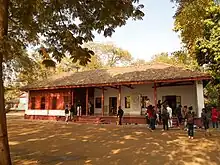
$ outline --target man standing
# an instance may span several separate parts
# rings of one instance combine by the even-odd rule
[[[171,129],[172,126],[172,109],[168,104],[167,106],[167,111],[169,114],[168,124]]]
[[[122,125],[122,119],[124,112],[121,108],[121,106],[118,107],[118,112],[117,117],[119,117],[119,125]]]
[[[166,106],[164,106],[162,112],[162,117],[163,127],[163,131],[164,131],[166,127],[166,130],[168,130],[168,126],[169,114],[167,111]]]
[[[82,114],[82,109],[80,101],[78,101],[77,106],[77,115],[79,118]]]
[[[67,104],[65,107],[65,121],[68,125],[69,115],[69,108]]]
[[[179,105],[176,110],[176,114],[178,119],[178,123],[177,121],[178,126],[181,126],[182,120],[182,114],[181,109],[182,111],[182,105]]]
[[[75,120],[75,110],[74,105],[71,105],[70,112],[70,120]]]
[[[193,139],[194,135],[194,113],[193,115],[192,110],[193,109],[189,108],[189,111],[186,116],[188,129],[188,135],[189,139]]]

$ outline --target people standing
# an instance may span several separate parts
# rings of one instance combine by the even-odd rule
[[[212,114],[211,119],[212,117],[212,122],[213,128],[218,128],[218,112],[216,106],[213,106],[212,110]]]
[[[148,114],[148,109],[146,107],[145,116],[146,120],[146,124],[147,124],[149,128],[150,126],[150,122]]]
[[[193,109],[189,108],[189,111],[186,116],[188,129],[188,135],[189,139],[193,139],[194,135],[194,116],[192,112],[192,110]]]
[[[91,115],[91,106],[92,108],[91,102],[88,103],[88,107],[89,111],[88,114]]]
[[[184,106],[182,110],[182,118],[184,121],[184,130],[187,130],[187,124],[186,115],[188,112],[188,107],[186,106]]]
[[[211,135],[209,131],[209,115],[206,109],[204,107],[202,110],[201,117],[202,121],[205,131],[205,136],[209,135],[210,136]]]
[[[75,110],[74,105],[71,105],[70,110],[70,120],[74,120],[75,122]]]
[[[179,105],[176,110],[177,120],[178,118],[177,126],[181,126],[182,120],[182,105]]]
[[[78,101],[76,108],[77,106],[77,115],[79,118],[82,114],[82,109],[80,101]]]
[[[161,100],[158,100],[157,106],[158,110],[159,123],[161,123],[162,119],[162,113],[161,115],[162,111],[162,105]]]
[[[152,112],[151,125],[151,129],[154,130],[157,128],[155,126],[158,124],[156,123],[157,119],[157,114],[155,108],[155,107],[152,108]]]
[[[168,125],[171,129],[173,125],[172,124],[172,109],[168,104],[167,106],[167,111],[169,114]]]
[[[122,118],[124,114],[124,112],[121,107],[120,105],[118,108],[118,111],[117,116],[119,120],[118,123],[120,125],[122,125]]]
[[[68,125],[69,115],[69,108],[67,104],[65,107],[65,121]]]
[[[161,114],[163,125],[163,131],[164,131],[166,127],[166,130],[169,130],[168,126],[169,112],[168,114],[166,106],[163,106],[162,114]]]

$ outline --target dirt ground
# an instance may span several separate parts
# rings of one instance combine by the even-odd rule
[[[11,155],[13,160],[13,164],[18,165],[220,165],[220,130],[213,131],[211,137],[205,138],[203,131],[196,131],[195,135],[195,139],[191,140],[188,139],[185,132],[181,130],[171,130],[168,132],[163,132],[159,130],[152,132],[142,126],[132,125],[126,126],[106,125],[72,124],[67,125],[63,122],[49,121],[34,121],[21,119],[23,117],[8,116],[8,127]]]

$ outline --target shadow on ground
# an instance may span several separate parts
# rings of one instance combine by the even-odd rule
[[[9,138],[12,158],[14,164],[23,165],[88,165],[171,165],[220,165],[220,132],[216,131],[213,132],[211,137],[207,138],[204,137],[204,132],[199,131],[195,133],[195,140],[189,140],[186,135],[186,132],[178,130],[172,130],[168,132],[162,132],[159,130],[152,132],[143,127],[137,126],[123,126],[121,127],[113,125],[99,125],[77,124],[71,124],[67,125],[61,122],[47,121],[35,121],[12,118],[8,117],[8,124]]]

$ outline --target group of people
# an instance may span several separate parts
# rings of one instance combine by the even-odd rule
[[[209,127],[210,123],[211,120],[212,124],[213,129],[214,128],[218,128],[218,123],[220,120],[220,112],[218,111],[216,106],[213,106],[211,110],[211,112],[210,112],[205,108],[202,109],[201,117],[204,129],[205,129],[205,135],[210,135]]]
[[[184,126],[184,130],[187,130],[189,139],[193,139],[194,135],[195,114],[193,111],[193,107],[192,106],[188,107],[186,106],[182,107],[180,104],[174,111],[166,102],[161,103],[161,100],[159,100],[157,106],[157,110],[152,105],[148,99],[146,102],[146,121],[150,129],[153,130],[155,129],[157,124],[163,124],[163,132],[164,130],[168,130],[173,126],[172,119],[175,115],[177,120],[177,124],[178,128],[182,123]],[[209,124],[211,120],[212,122],[213,128],[218,128],[218,124],[220,117],[220,112],[218,112],[216,107],[213,107],[210,113],[206,108],[202,109],[201,119],[203,124],[203,126],[206,131],[205,135],[210,135],[209,128]]]
[[[77,120],[76,116],[81,116],[82,114],[82,107],[79,101],[76,106],[69,104],[68,106],[68,103],[65,107],[65,120],[68,125],[68,121],[75,121]]]

